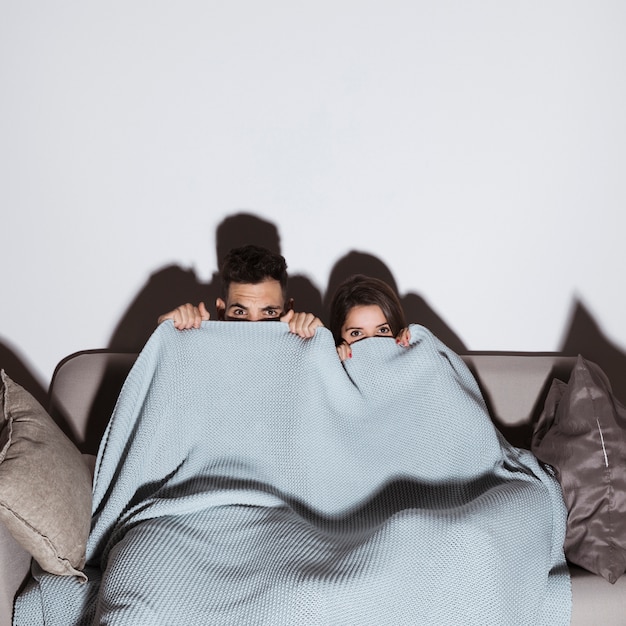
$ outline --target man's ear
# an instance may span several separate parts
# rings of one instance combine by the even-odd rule
[[[223,299],[218,297],[216,300],[217,319],[224,322],[225,318],[226,304]]]
[[[291,310],[293,310],[294,304],[294,299],[292,298],[290,298],[286,301],[285,306],[285,310],[284,312],[286,313]]]

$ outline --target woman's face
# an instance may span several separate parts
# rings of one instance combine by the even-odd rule
[[[393,337],[391,326],[387,321],[381,309],[378,305],[362,305],[356,306],[349,310],[341,330],[341,337],[347,344],[351,344],[361,339],[377,336],[386,337]]]

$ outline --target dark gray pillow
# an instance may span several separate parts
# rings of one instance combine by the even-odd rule
[[[3,369],[0,373],[0,519],[18,542],[33,556],[44,570],[58,575],[73,575],[86,580],[83,572],[86,544],[90,528],[92,495],[90,470],[79,451],[48,415],[41,405],[24,389],[9,378]]]
[[[568,513],[564,551],[569,561],[601,576],[613,584],[626,570],[626,408],[615,399],[608,379],[600,367],[579,355],[568,384],[554,379],[547,397],[544,409],[534,429],[531,448],[536,457],[553,467],[561,485]]]

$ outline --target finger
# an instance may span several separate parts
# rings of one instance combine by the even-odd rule
[[[202,320],[204,321],[208,321],[210,319],[210,315],[204,303],[205,302],[200,302],[198,306]]]
[[[348,344],[343,343],[336,347],[339,358],[342,362],[352,357],[352,352]]]
[[[290,328],[290,332],[294,333],[301,337],[306,338],[305,323],[306,314],[302,313],[293,313],[292,318],[289,324]]]
[[[175,328],[181,330],[183,325],[183,321],[181,307],[179,307],[173,311],[173,317],[172,317]]]
[[[309,314],[310,316],[307,321],[307,332],[309,337],[315,336],[316,329],[323,326],[323,324],[320,319],[316,317],[312,314]]]
[[[196,329],[201,327],[202,319],[202,315],[198,307],[194,307],[192,322],[192,327]]]
[[[183,311],[178,308],[175,312],[173,319],[174,321],[174,326],[179,330],[184,330],[188,327],[186,325],[187,323],[186,317]]]
[[[174,317],[175,311],[170,311],[170,312],[163,314],[162,315],[158,317],[157,323],[160,324],[165,321],[168,320],[172,320]]]
[[[319,318],[315,317],[313,318],[311,325],[312,332],[315,333],[316,329],[324,326],[322,322]]]
[[[312,314],[308,313],[299,314],[299,322],[297,326],[297,332],[301,337],[305,338],[309,338],[313,336],[315,332],[313,325],[315,318]]]
[[[307,336],[306,324],[307,318],[307,313],[298,313],[294,315],[293,324],[293,332],[304,338],[308,337]]]
[[[298,312],[297,313],[291,310],[281,318],[281,321],[289,322],[289,331],[303,338],[309,338],[313,337],[317,328],[324,325],[321,321],[311,313]]]
[[[191,327],[196,329],[200,328],[203,320],[202,314],[198,306],[193,306],[190,311],[190,323]]]
[[[179,330],[183,330],[187,328],[187,324],[188,318],[187,319],[186,308],[184,304],[176,309],[175,314],[174,320],[174,324]]]
[[[175,321],[175,326],[180,330],[185,330],[194,327],[197,309],[192,304],[188,303],[180,306],[176,310],[174,319]]]
[[[398,344],[408,348],[410,339],[410,332],[408,328],[403,328],[398,334],[396,341]]]

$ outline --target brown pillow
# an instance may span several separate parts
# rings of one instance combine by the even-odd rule
[[[532,451],[539,459],[553,467],[561,485],[568,513],[564,551],[569,561],[602,576],[613,584],[626,570],[626,408],[614,398],[608,379],[600,367],[579,355],[568,384],[554,379],[547,397],[544,409],[534,429],[532,444]]]
[[[54,574],[78,576],[82,581],[87,578],[80,570],[84,567],[86,544],[90,528],[92,491],[90,471],[79,451],[48,415],[41,405],[24,389],[11,380],[2,369],[0,373],[0,518],[14,537],[36,560],[44,570]]]

